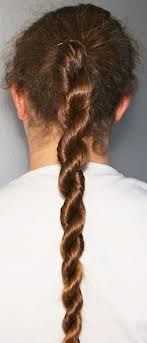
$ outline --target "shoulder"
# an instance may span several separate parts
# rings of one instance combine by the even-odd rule
[[[113,179],[113,186],[109,193],[109,197],[110,209],[112,209],[114,205],[115,217],[118,223],[122,222],[122,224],[127,225],[133,226],[135,231],[135,226],[138,229],[140,225],[146,229],[147,225],[147,183],[136,178],[132,177],[128,177],[123,174],[119,173],[114,176],[115,182]]]
[[[7,196],[12,195],[10,194],[14,195],[17,191],[18,192],[22,190],[24,190],[24,182],[26,186],[28,181],[26,176],[27,174],[28,173],[24,174],[23,174],[19,176],[0,187],[0,200],[1,200]]]
[[[27,178],[27,173],[22,175],[21,175],[16,178],[12,180],[8,183],[4,185],[0,188],[0,211],[1,217],[6,216],[6,213],[13,213],[17,211],[18,208],[18,211],[20,206],[21,208],[23,204],[27,204],[31,200],[31,196],[32,196],[34,192],[33,190],[34,186],[30,178],[28,176]]]
[[[127,199],[135,202],[145,202],[146,206],[147,204],[147,183],[139,179],[131,177],[128,177],[122,174],[120,174],[120,176],[118,179],[118,190],[117,188],[117,184],[116,187],[117,191],[120,192],[121,195],[124,200],[124,197],[127,201]]]
[[[118,189],[122,191],[123,194],[129,195],[134,197],[134,199],[138,197],[136,196],[145,197],[146,199],[147,195],[147,183],[141,180],[136,178],[130,177],[125,176],[124,174],[118,173]]]
[[[147,183],[139,179],[132,177],[128,177],[123,174],[119,173],[118,174],[118,178],[116,174],[116,176],[117,180],[114,189],[114,196],[116,196],[118,201],[118,205],[122,205],[124,209],[124,211],[126,207],[126,211],[132,210],[133,211],[137,210],[138,211],[144,211],[144,212],[147,217]]]
[[[87,185],[88,190],[85,197],[87,209],[89,208],[89,212],[91,211],[97,213],[101,210],[105,217],[106,213],[107,213],[109,219],[113,218],[114,221],[117,220],[120,222],[120,220],[126,221],[133,223],[133,218],[137,217],[139,221],[140,220],[144,220],[147,225],[147,183],[136,178],[126,176],[118,171],[114,169],[112,171],[110,170],[100,177],[99,175],[95,175],[91,178],[87,178]]]
[[[116,169],[112,168],[111,167],[110,172],[106,173],[106,177],[104,178],[103,179],[103,185],[106,184],[110,190],[111,191],[120,195],[120,197],[128,199],[131,198],[137,199],[146,197],[145,198],[147,199],[147,182],[145,182],[137,178],[127,176]]]

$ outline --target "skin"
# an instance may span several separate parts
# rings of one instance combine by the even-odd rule
[[[50,164],[54,164],[58,163],[56,151],[58,143],[60,136],[55,127],[51,131],[48,136],[44,135],[41,127],[30,128],[29,123],[30,112],[29,107],[27,102],[27,98],[24,91],[16,89],[15,85],[10,86],[10,92],[15,106],[18,118],[23,121],[23,124],[27,139],[28,144],[29,158],[29,169],[31,170],[45,166]],[[115,124],[120,121],[120,120],[128,108],[131,102],[132,96],[124,96],[116,110],[114,119],[113,124]],[[109,142],[110,134],[107,141],[108,148],[106,153],[102,155],[97,154],[92,150],[90,141],[88,141],[89,146],[90,150],[90,155],[89,161],[101,163],[105,164],[110,165],[110,161],[108,153],[109,147]]]

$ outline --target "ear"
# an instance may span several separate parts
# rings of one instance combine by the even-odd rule
[[[130,104],[132,99],[132,95],[130,95],[126,96],[122,97],[122,98],[116,110],[115,115],[114,122],[112,123],[115,123],[119,121],[125,113],[128,108]]]
[[[17,114],[20,120],[24,120],[26,117],[26,112],[27,114],[26,108],[25,97],[23,89],[19,89],[13,84],[12,86],[11,84],[10,90],[12,98],[16,108]]]

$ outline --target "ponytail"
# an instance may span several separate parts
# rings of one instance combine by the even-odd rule
[[[84,228],[86,210],[82,199],[85,187],[85,178],[82,169],[87,163],[89,154],[88,146],[82,139],[85,135],[89,123],[90,95],[90,86],[86,78],[86,74],[84,70],[85,56],[83,53],[83,47],[78,41],[66,42],[66,61],[64,61],[64,66],[60,64],[60,68],[64,68],[63,74],[64,78],[63,83],[70,86],[64,98],[65,102],[59,114],[59,120],[64,132],[60,139],[57,149],[57,154],[61,167],[58,181],[59,189],[65,200],[60,213],[60,220],[64,231],[60,249],[63,260],[62,265],[62,277],[64,285],[62,296],[62,300],[66,310],[62,325],[65,335],[63,343],[75,343],[80,342],[79,337],[82,326],[82,318],[81,311],[83,303],[83,299],[80,287],[83,275],[83,268],[80,259],[84,249],[83,226]],[[74,74],[78,76],[71,87],[68,77],[74,78]]]

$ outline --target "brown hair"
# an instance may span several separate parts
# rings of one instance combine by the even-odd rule
[[[82,199],[85,187],[85,179],[82,168],[88,163],[89,153],[89,146],[86,142],[85,137],[92,137],[93,149],[102,153],[106,150],[105,141],[114,118],[115,110],[122,97],[126,95],[134,94],[137,88],[137,78],[134,72],[136,66],[139,61],[139,54],[138,43],[131,33],[128,33],[126,26],[121,20],[117,19],[107,10],[89,3],[85,4],[80,3],[74,6],[66,6],[46,13],[22,31],[15,41],[14,46],[14,54],[11,52],[5,66],[5,73],[6,89],[14,83],[18,89],[25,89],[31,107],[35,112],[35,119],[30,117],[30,125],[37,125],[37,121],[41,126],[50,127],[52,123],[62,132],[57,149],[57,154],[61,167],[58,183],[60,191],[65,200],[61,209],[60,218],[64,232],[61,244],[61,253],[63,258],[62,273],[64,288],[62,294],[62,300],[66,310],[62,325],[65,334],[63,343],[75,343],[80,342],[79,338],[82,326],[82,317],[81,312],[83,301],[80,285],[83,275],[83,270],[80,257],[84,249],[83,229],[85,220],[85,207]]]

